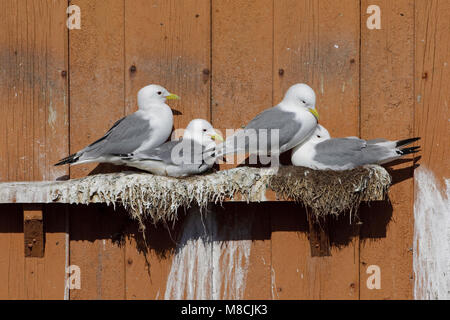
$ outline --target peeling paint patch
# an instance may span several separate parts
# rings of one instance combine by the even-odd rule
[[[249,221],[241,221],[238,228],[223,228],[218,224],[217,215],[214,211],[209,211],[203,217],[198,209],[191,209],[183,225],[183,233],[178,244],[166,285],[164,299],[201,299],[243,299],[250,258],[251,242],[250,238],[251,232]]]
[[[416,170],[415,177],[416,191],[414,209],[414,216],[415,220],[414,225],[413,265],[415,277],[414,295],[415,299],[450,299],[450,196],[450,179],[445,179],[446,187],[446,195],[441,191],[432,171],[422,167]]]

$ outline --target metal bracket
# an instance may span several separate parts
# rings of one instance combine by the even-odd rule
[[[45,239],[44,227],[43,218],[43,212],[42,205],[34,204],[23,204],[23,215],[24,223],[23,227],[24,233],[24,249],[25,257],[44,257]]]

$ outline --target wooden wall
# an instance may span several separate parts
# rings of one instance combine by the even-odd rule
[[[1,0],[0,9],[0,181],[49,180],[80,177],[97,172],[117,170],[110,166],[85,165],[72,167],[52,167],[56,160],[78,150],[100,136],[119,118],[136,110],[136,93],[144,85],[156,83],[181,96],[182,100],[169,103],[183,114],[175,116],[175,128],[182,128],[194,117],[209,119],[217,129],[240,128],[260,111],[277,103],[291,84],[305,81],[315,89],[322,123],[335,136],[359,135],[363,138],[385,138],[394,139],[421,136],[422,151],[419,165],[431,168],[440,179],[449,176],[448,156],[448,136],[450,2],[443,0],[276,0],[71,0],[81,8],[81,30],[67,30],[66,25],[68,0]],[[229,263],[226,249],[214,249],[217,242],[250,253],[233,267],[245,265],[246,279],[232,282],[244,291],[199,292],[194,297],[238,297],[256,299],[411,299],[413,294],[412,248],[414,186],[412,165],[412,161],[396,164],[391,172],[395,182],[389,193],[391,201],[365,206],[360,211],[361,223],[350,225],[348,216],[331,223],[332,256],[311,258],[305,210],[293,203],[230,204],[214,209],[217,229],[205,243],[215,252],[206,266],[206,283],[215,281],[213,264]],[[191,218],[184,219],[169,233],[165,228],[148,226],[146,248],[135,223],[129,220],[124,212],[103,206],[79,206],[49,205],[45,207],[46,249],[44,258],[23,258],[23,217],[20,205],[0,205],[0,298],[141,299],[163,299],[174,262],[182,250],[180,242]],[[75,264],[81,268],[81,289],[67,291],[65,268]],[[368,5],[378,5],[381,10],[381,30],[371,30],[366,27]],[[369,289],[366,284],[370,264],[381,268],[381,289]],[[239,233],[244,220],[248,230]]]

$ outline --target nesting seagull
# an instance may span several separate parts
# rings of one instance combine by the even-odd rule
[[[166,89],[158,85],[149,85],[139,90],[137,97],[138,111],[119,120],[109,129],[104,136],[83,149],[59,161],[55,166],[66,164],[78,164],[94,162],[104,162],[116,164],[122,164],[122,155],[140,151],[156,147],[164,143],[169,137],[171,133],[173,125],[173,116],[171,108],[166,104],[166,100],[175,99],[180,99],[177,95],[169,93]]]
[[[292,152],[291,159],[293,165],[298,166],[302,166],[320,170],[328,169],[335,170],[346,170],[370,164],[384,164],[390,162],[408,154],[416,153],[420,147],[415,147],[403,148],[406,146],[420,139],[421,138],[412,138],[403,140],[391,141],[384,139],[364,140],[356,137],[336,138],[331,138],[327,129],[319,124],[313,134],[303,143],[295,147]]]
[[[126,165],[150,172],[157,175],[176,177],[181,177],[203,173],[212,167],[215,161],[215,141],[223,141],[222,137],[217,133],[208,121],[201,119],[194,119],[188,125],[184,132],[182,139],[174,141],[167,142],[156,148],[149,148],[123,157],[122,160]]]
[[[218,156],[234,153],[243,152],[253,154],[266,154],[277,155],[291,149],[302,142],[311,135],[316,127],[319,116],[317,110],[315,109],[316,97],[312,88],[305,84],[295,84],[289,88],[281,102],[277,105],[262,112],[252,119],[244,129],[238,131],[226,140],[219,149]]]

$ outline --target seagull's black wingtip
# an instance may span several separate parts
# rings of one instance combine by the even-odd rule
[[[397,141],[396,146],[397,147],[405,146],[412,143],[417,141],[421,139],[420,137],[413,137],[415,138],[411,138]]]
[[[77,155],[78,154],[72,154],[65,158],[61,159],[58,163],[54,164],[54,166],[58,166],[66,164],[71,164],[77,162],[79,158]]]

